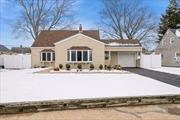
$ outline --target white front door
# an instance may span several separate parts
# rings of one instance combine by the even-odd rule
[[[122,66],[123,67],[136,67],[135,58],[135,53],[126,53],[118,52],[118,64]]]

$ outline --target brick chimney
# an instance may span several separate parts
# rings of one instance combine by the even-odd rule
[[[82,32],[82,25],[80,23],[79,28],[79,32]]]

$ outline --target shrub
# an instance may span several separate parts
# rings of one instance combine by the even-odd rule
[[[119,70],[123,69],[122,68],[121,65],[116,65],[115,64],[114,69]]]
[[[82,69],[82,65],[80,64],[78,64],[77,68],[81,70]]]
[[[101,70],[103,69],[103,65],[101,63],[99,66],[100,71]]]
[[[63,65],[61,64],[59,64],[59,68],[62,69],[63,67]]]
[[[32,66],[35,68],[39,68],[39,66],[37,65]]]
[[[94,69],[94,65],[92,64],[90,64],[90,70],[93,70]]]
[[[58,68],[54,68],[54,71],[59,71],[59,68],[57,67]]]
[[[111,70],[112,66],[111,68],[111,65],[108,65],[107,68],[109,70]]]
[[[107,65],[104,65],[104,69],[107,70]]]
[[[47,67],[43,65],[42,67],[41,65],[41,68],[45,68]]]
[[[69,70],[70,70],[70,66],[71,68],[70,64],[66,64],[66,69]]]

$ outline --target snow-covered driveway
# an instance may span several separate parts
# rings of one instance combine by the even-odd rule
[[[180,88],[157,81],[150,78],[145,77],[135,74],[77,74],[73,73],[55,74],[45,74],[31,73],[40,69],[29,69],[25,70],[10,70],[0,71],[0,103],[10,102],[33,101],[63,99],[89,98],[108,97],[134,96],[149,95],[155,95],[176,94],[180,94]]]

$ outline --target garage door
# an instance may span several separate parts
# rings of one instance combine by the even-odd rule
[[[119,64],[123,67],[136,67],[135,58],[135,53],[123,53],[119,52],[118,55],[118,64]]]

